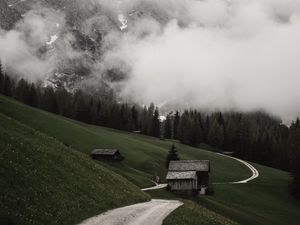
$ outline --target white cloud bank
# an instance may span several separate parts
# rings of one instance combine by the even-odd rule
[[[165,24],[151,18],[147,18],[128,25],[130,30],[125,34],[121,36],[112,51],[107,52],[106,57],[107,61],[114,61],[120,57],[130,66],[131,72],[128,80],[122,83],[121,95],[142,103],[148,103],[153,101],[157,104],[166,101],[185,107],[193,107],[205,109],[217,109],[224,110],[233,109],[246,111],[259,109],[263,109],[287,119],[291,119],[299,115],[300,109],[300,0],[234,0],[230,1],[216,0],[205,0],[201,1],[187,0],[149,1],[144,0],[139,2],[146,2],[158,10],[165,12],[159,15],[169,18]],[[147,34],[145,38],[142,34]]]
[[[4,31],[0,29],[0,58],[7,70],[17,75],[21,75],[30,81],[35,81],[46,78],[54,69],[57,61],[54,55],[46,54],[46,44],[51,36],[55,32],[60,32],[59,26],[57,24],[64,24],[64,15],[61,14],[51,9],[40,7],[36,7],[23,15],[23,20],[17,23],[14,29],[9,31]]]
[[[116,68],[128,74],[128,78],[118,83],[113,83],[120,92],[120,96],[144,104],[151,102],[158,104],[164,103],[175,104],[179,107],[190,107],[214,110],[224,110],[233,109],[245,111],[263,109],[280,116],[287,120],[294,119],[300,112],[300,0],[113,0],[92,0],[86,1],[74,0],[84,8],[94,8],[96,3],[103,9],[83,22],[81,29],[88,35],[94,24],[101,30],[105,30],[101,45],[101,55],[92,67],[93,73],[100,81],[106,69]],[[80,52],[74,52],[69,43],[72,38],[65,27],[64,15],[59,11],[41,8],[33,10],[24,15],[24,20],[20,22],[13,31],[0,32],[0,57],[6,66],[11,68],[33,80],[41,79],[59,65],[64,64],[64,58],[80,57]],[[59,38],[54,44],[56,54],[38,54],[54,34]],[[121,26],[118,15],[125,15],[122,19],[127,21],[126,26],[122,31],[110,27]]]

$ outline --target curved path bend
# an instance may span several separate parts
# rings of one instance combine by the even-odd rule
[[[251,170],[252,174],[252,176],[246,179],[240,181],[230,182],[218,182],[212,184],[244,184],[250,181],[259,177],[259,173],[257,169],[249,163],[245,161],[234,157],[219,153],[216,153],[216,154],[236,160],[243,164]],[[140,189],[144,191],[160,189],[167,187],[167,184],[158,184],[154,182],[155,184],[155,186],[147,188],[142,189]]]
[[[175,200],[166,200],[154,199],[148,202],[136,204],[124,207],[111,210],[86,220],[78,225],[151,225],[161,225],[166,217],[174,210],[183,204],[182,202]]]
[[[239,181],[234,182],[218,183],[213,183],[216,184],[244,184],[252,180],[257,178],[258,176],[259,178],[259,173],[257,169],[249,163],[243,160],[230,156],[219,153],[216,153],[216,154],[236,160],[248,167],[251,171],[252,172],[252,176],[246,179]]]
[[[162,225],[163,221],[170,213],[183,204],[183,203],[177,200],[170,200],[152,199],[151,201],[143,203],[136,204],[115,209],[106,212],[94,217],[87,219],[78,225],[142,225]],[[218,153],[216,154],[233,159],[238,161],[248,167],[252,171],[252,176],[246,179],[239,181],[234,182],[218,183],[213,184],[244,184],[258,177],[259,173],[256,168],[249,163],[243,160],[230,156]],[[166,188],[167,184],[158,184],[154,182],[155,186],[147,188],[140,189],[144,191]]]

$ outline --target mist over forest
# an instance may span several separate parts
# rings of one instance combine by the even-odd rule
[[[233,110],[246,112],[258,110],[263,110],[280,117],[288,124],[299,115],[300,107],[298,88],[300,84],[298,59],[300,52],[298,41],[300,36],[300,3],[296,0],[261,0],[248,1],[244,0],[189,1],[175,0],[159,1],[155,0],[115,1],[93,0],[83,1],[78,0],[58,1],[45,0],[41,1],[29,0],[24,1],[6,0],[1,2],[2,12],[0,39],[0,57],[4,68],[16,77],[22,77],[32,82],[41,82],[45,85],[62,86],[70,90],[79,89],[105,91],[113,90],[119,99],[148,105],[152,102],[167,109],[182,108],[193,108],[212,111],[220,110],[225,111]]]
[[[228,225],[299,224],[300,218],[300,44],[300,0],[0,0],[0,225],[21,224],[28,225],[51,224],[72,225],[113,224],[132,225],[137,224],[162,225],[187,224],[191,225],[208,224]]]

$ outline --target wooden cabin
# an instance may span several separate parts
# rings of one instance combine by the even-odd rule
[[[171,161],[169,165],[168,173],[166,178],[168,183],[168,186],[171,191],[182,192],[200,192],[201,194],[205,194],[208,187],[209,176],[210,168],[210,160],[180,160],[178,161]]]
[[[119,150],[115,149],[94,149],[90,154],[91,158],[95,160],[102,160],[117,161],[121,161],[125,158],[120,154]]]

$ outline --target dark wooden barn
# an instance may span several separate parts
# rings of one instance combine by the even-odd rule
[[[168,186],[171,191],[186,192],[200,192],[201,194],[205,194],[208,187],[209,176],[210,168],[210,160],[180,160],[178,161],[171,161],[169,165],[168,173],[166,178],[168,183]]]
[[[124,157],[120,154],[119,150],[115,149],[94,149],[90,154],[91,158],[95,160],[103,160],[120,161],[124,159]]]

